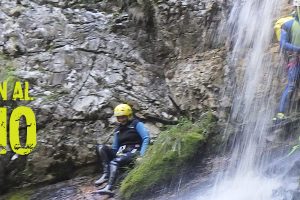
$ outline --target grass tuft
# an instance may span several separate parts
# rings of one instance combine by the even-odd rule
[[[211,129],[214,125],[214,119],[211,113],[207,113],[200,121],[193,123],[186,119],[182,119],[176,126],[169,126],[167,130],[163,131],[159,136],[156,142],[150,147],[145,156],[142,163],[138,164],[127,176],[122,182],[120,188],[120,194],[123,199],[130,199],[139,195],[145,193],[158,186],[162,186],[170,181],[176,174],[180,172],[181,168],[185,166],[186,161],[194,157],[198,150],[204,143]]]

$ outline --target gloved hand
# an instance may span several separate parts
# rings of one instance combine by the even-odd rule
[[[121,146],[118,150],[116,154],[117,158],[118,157],[126,155],[122,152],[126,149],[126,145],[122,145],[124,146]]]
[[[122,152],[118,152],[117,151],[116,156],[119,157],[120,157],[125,155],[127,155]]]

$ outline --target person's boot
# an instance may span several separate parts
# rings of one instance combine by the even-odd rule
[[[114,161],[113,161],[111,162],[110,163],[110,169],[109,167],[110,172],[109,176],[108,185],[109,185],[113,186],[116,180],[118,171],[118,163]]]
[[[104,194],[113,195],[112,186],[113,185],[109,185],[109,184],[104,187],[104,188],[97,191],[99,194]]]
[[[107,147],[104,145],[97,145],[96,148],[96,152],[100,160],[101,158],[102,162],[101,165],[102,163],[103,174],[99,179],[94,182],[95,186],[99,186],[108,181],[109,175],[109,159],[107,153]]]
[[[103,175],[97,180],[96,180],[94,184],[96,185],[94,186],[99,186],[108,181],[109,177],[109,165],[104,162],[102,163],[103,171]]]
[[[98,193],[101,194],[107,194],[111,195],[113,194],[112,189],[113,186],[115,182],[117,177],[118,167],[118,163],[114,161],[110,162],[110,169],[109,169],[110,171],[108,183],[103,189],[98,190]]]
[[[96,185],[94,186],[99,186],[106,182],[107,182],[109,177],[107,173],[105,173],[97,180],[96,180],[94,184]]]

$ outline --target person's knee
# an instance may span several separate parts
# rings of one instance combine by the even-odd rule
[[[113,161],[115,162],[120,166],[128,165],[134,160],[132,155],[131,154],[127,154],[124,156],[122,156],[114,158]]]
[[[96,154],[98,158],[99,159],[103,161],[108,162],[110,160],[110,156],[109,147],[106,145],[102,144],[98,144],[97,146],[96,144]]]
[[[108,149],[107,145],[101,144],[97,144],[96,146],[96,150],[97,154],[101,154],[101,152],[106,151]]]
[[[116,161],[114,160],[110,162],[110,169],[117,169],[119,165],[120,164]]]
[[[117,157],[115,158],[114,158],[113,162],[118,163],[122,162],[123,158],[121,157]]]
[[[101,150],[102,152],[102,149],[103,145],[97,144],[95,150],[96,148],[96,153],[99,157]]]

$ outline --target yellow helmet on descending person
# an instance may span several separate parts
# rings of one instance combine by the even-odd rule
[[[130,119],[132,116],[132,110],[130,106],[126,104],[119,104],[119,105],[115,107],[114,111],[114,115],[115,117],[122,116],[128,116]]]

